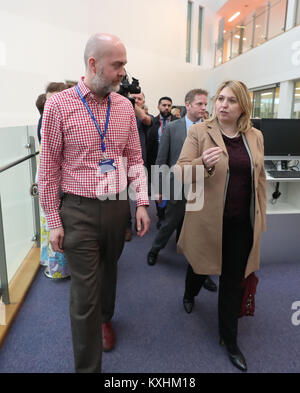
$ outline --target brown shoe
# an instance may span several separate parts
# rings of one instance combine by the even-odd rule
[[[127,242],[131,241],[132,237],[132,233],[131,229],[126,229],[125,234],[125,241]]]
[[[103,351],[107,352],[112,350],[115,346],[115,335],[114,331],[110,322],[106,323],[103,323],[102,326],[102,341]]]

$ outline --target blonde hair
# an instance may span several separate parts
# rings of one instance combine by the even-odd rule
[[[252,109],[252,105],[250,95],[248,89],[244,83],[240,81],[233,80],[229,80],[222,83],[219,87],[214,98],[213,102],[214,106],[213,107],[213,111],[212,115],[210,119],[206,120],[207,124],[217,120],[217,115],[215,110],[216,102],[222,90],[227,87],[231,89],[236,97],[237,101],[241,108],[242,113],[237,122],[239,132],[245,132],[253,126],[250,120]]]

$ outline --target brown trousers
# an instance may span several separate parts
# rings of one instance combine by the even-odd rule
[[[63,246],[64,251],[71,275],[70,306],[70,314],[73,345],[76,372],[101,372],[102,346],[102,323],[110,321],[114,313],[117,278],[117,262],[123,250],[125,232],[129,211],[129,201],[109,200],[101,201],[97,199],[91,199],[70,194],[64,194],[60,211],[65,234]]]

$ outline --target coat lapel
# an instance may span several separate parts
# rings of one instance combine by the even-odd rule
[[[214,122],[208,125],[208,133],[216,144],[217,146],[221,147],[227,157],[228,155],[227,150],[225,144],[220,130],[218,125],[217,121],[214,121]]]
[[[227,150],[221,133],[219,128],[218,125],[217,121],[215,121],[209,125],[208,126],[208,132],[209,134],[217,145],[222,148],[226,155],[228,156]],[[250,150],[254,165],[256,162],[257,144],[257,140],[254,133],[253,133],[250,128],[245,134],[246,139]]]
[[[246,139],[250,150],[254,167],[257,163],[257,143],[257,139],[254,133],[253,131],[252,133],[252,129],[249,129],[245,134]]]

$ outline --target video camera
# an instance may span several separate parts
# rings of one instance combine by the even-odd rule
[[[134,98],[128,97],[129,94],[137,94],[141,93],[141,89],[139,85],[139,80],[133,77],[132,78],[132,83],[130,84],[127,73],[122,80],[120,86],[118,93],[119,94],[129,99],[134,107],[135,103],[135,102]]]

